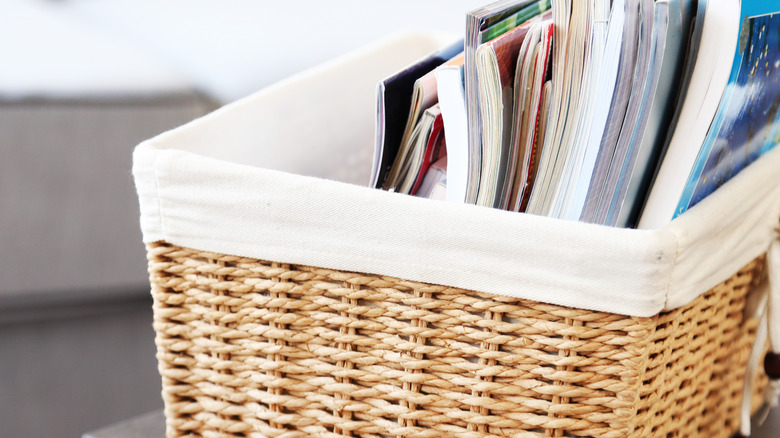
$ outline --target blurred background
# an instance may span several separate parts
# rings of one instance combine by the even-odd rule
[[[233,0],[0,0],[0,437],[80,437],[84,433],[162,408],[145,255],[138,223],[138,207],[131,174],[131,155],[134,145],[307,68],[406,29],[433,30],[463,34],[466,12],[483,4],[484,0],[265,1]]]
[[[294,2],[245,0],[0,0],[0,437],[74,437],[154,411],[150,421],[161,422],[160,378],[157,371],[145,253],[138,223],[138,207],[131,174],[131,153],[136,144],[234,101],[300,71],[403,30],[431,30],[463,35],[466,12],[484,4],[487,0],[303,0]],[[93,437],[118,436],[107,432]]]

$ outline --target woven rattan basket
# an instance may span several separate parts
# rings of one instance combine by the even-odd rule
[[[266,436],[270,437],[345,436],[439,437],[443,436],[728,437],[737,430],[743,377],[758,321],[743,318],[746,296],[760,277],[764,259],[758,259],[684,308],[645,318],[588,311],[392,278],[269,262],[192,250],[164,243],[148,245],[158,351],[169,436]],[[753,407],[759,407],[760,393],[756,392]]]
[[[159,358],[169,437],[307,437],[569,436],[596,437],[673,436],[727,437],[739,427],[746,431],[749,415],[759,404],[768,379],[762,374],[752,383],[767,338],[774,353],[780,352],[780,242],[777,229],[780,213],[780,148],[770,151],[699,204],[658,230],[627,230],[417,198],[364,187],[371,170],[375,82],[443,43],[430,35],[405,35],[279,84],[136,147],[133,171],[140,202],[142,235],[148,248]]]

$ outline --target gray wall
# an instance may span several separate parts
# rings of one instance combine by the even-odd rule
[[[131,173],[133,147],[141,141],[185,123],[213,109],[214,105],[193,92],[172,96],[116,96],[98,101],[41,100],[0,101],[0,436],[17,438],[36,437],[79,437],[84,433],[162,407],[159,376],[156,367],[152,314],[145,254],[138,222],[139,210]]]
[[[131,173],[133,147],[142,141],[186,122],[208,111],[210,107],[195,95],[146,98],[118,98],[99,102],[81,101],[42,101],[0,102],[0,295],[106,288],[117,289],[146,284],[145,256],[138,223],[139,211]]]
[[[42,319],[31,318],[28,311],[26,321],[8,322],[15,319],[11,309],[0,315],[7,322],[0,322],[0,428],[2,437],[79,437],[85,432],[162,407],[160,378],[157,372],[152,322],[151,299],[126,298],[100,303],[83,301],[61,306],[62,310],[50,309]]]

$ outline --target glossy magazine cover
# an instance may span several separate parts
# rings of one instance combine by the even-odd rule
[[[692,170],[675,214],[679,215],[719,187],[760,156],[780,142],[780,38],[780,3],[773,1],[744,0],[742,4],[742,22],[740,28],[740,37],[729,82],[712,125]]]

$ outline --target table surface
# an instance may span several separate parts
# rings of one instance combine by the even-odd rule
[[[162,410],[151,412],[135,418],[128,420],[91,432],[85,433],[81,438],[150,438],[159,437],[161,438],[165,436],[165,418]]]
[[[164,437],[165,433],[165,419],[162,411],[155,411],[133,419],[129,420],[95,431],[84,434],[82,438],[141,438]],[[759,427],[754,422],[752,438],[777,438],[780,434],[780,407],[777,407],[772,410],[764,423]]]

